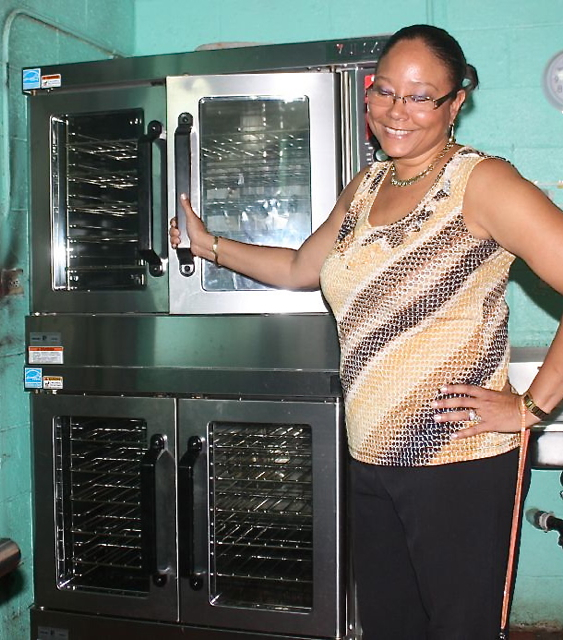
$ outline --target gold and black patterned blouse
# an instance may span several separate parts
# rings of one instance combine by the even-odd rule
[[[492,240],[482,240],[471,235],[465,226],[462,207],[466,184],[473,168],[487,156],[467,146],[455,152],[417,207],[399,221],[383,226],[371,226],[367,217],[390,163],[374,163],[360,185],[342,225],[335,245],[321,269],[321,287],[336,317],[341,348],[341,377],[344,394],[349,447],[352,457],[367,463],[396,466],[425,466],[486,458],[518,447],[518,434],[487,433],[461,440],[451,440],[451,434],[466,424],[457,422],[435,423],[432,403],[445,383],[466,383],[499,390],[506,384],[509,358],[505,289],[513,256]]]

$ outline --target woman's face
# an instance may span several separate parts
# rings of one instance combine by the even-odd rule
[[[465,98],[464,91],[459,91],[455,97],[446,101],[436,109],[424,110],[417,109],[414,105],[410,108],[400,99],[383,106],[368,100],[367,122],[383,149],[389,157],[422,162],[439,151],[445,144],[451,124],[454,120]],[[400,96],[427,96],[433,99],[438,99],[452,91],[453,85],[445,65],[421,40],[404,40],[397,43],[379,63],[374,80],[374,85],[379,91]]]

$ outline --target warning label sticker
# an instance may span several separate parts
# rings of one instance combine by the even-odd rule
[[[62,346],[42,347],[44,346],[28,346],[28,364],[63,364],[64,350]]]
[[[63,389],[63,380],[62,376],[43,376],[43,389]]]
[[[62,83],[62,79],[61,74],[53,74],[49,75],[41,75],[41,89],[47,89],[51,88],[60,87]]]

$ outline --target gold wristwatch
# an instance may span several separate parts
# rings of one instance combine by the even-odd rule
[[[529,411],[534,415],[542,420],[546,420],[549,416],[549,414],[539,407],[535,402],[532,396],[529,391],[524,393],[523,398],[524,403],[528,411]]]

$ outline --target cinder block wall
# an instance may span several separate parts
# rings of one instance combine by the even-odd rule
[[[21,67],[25,66],[108,58],[115,53],[132,55],[134,43],[134,0],[53,0],[47,3],[40,0],[2,0],[0,8],[0,32],[2,36],[0,70],[0,119],[0,267],[6,277],[15,268],[21,289],[11,288],[11,295],[0,295],[0,537],[11,537],[22,550],[22,563],[17,571],[0,581],[0,640],[29,640],[28,609],[33,599],[32,579],[30,427],[28,394],[21,391],[24,359],[24,318],[29,309],[28,200],[28,151],[26,101],[21,92]]]
[[[283,3],[260,0],[217,0],[212,5],[181,0],[57,0],[51,2],[4,0],[0,9],[3,39],[0,78],[3,87],[0,138],[0,270],[19,269],[23,292],[0,297],[0,536],[12,537],[22,548],[23,564],[13,576],[0,582],[0,640],[27,640],[29,635],[27,610],[32,601],[29,423],[28,396],[22,392],[23,342],[23,319],[28,310],[28,151],[26,105],[19,88],[21,66],[100,59],[114,54],[139,55],[192,50],[202,43],[226,41],[278,43],[388,33],[408,23],[427,22],[448,28],[459,40],[480,74],[482,85],[458,130],[458,139],[512,160],[525,176],[541,184],[561,207],[563,191],[551,185],[563,178],[562,137],[563,115],[548,104],[541,91],[541,76],[546,63],[563,45],[560,35],[563,24],[563,0],[537,0],[533,4],[522,0],[473,0],[405,0],[398,4],[357,0],[353,8],[339,0],[288,0]],[[554,533],[546,535],[525,525],[512,622],[533,624],[550,621],[563,627],[563,558]],[[540,346],[548,344],[562,310],[560,299],[521,265],[517,265],[510,290],[512,344]],[[527,505],[563,513],[563,504],[559,497],[559,471],[535,471]]]

